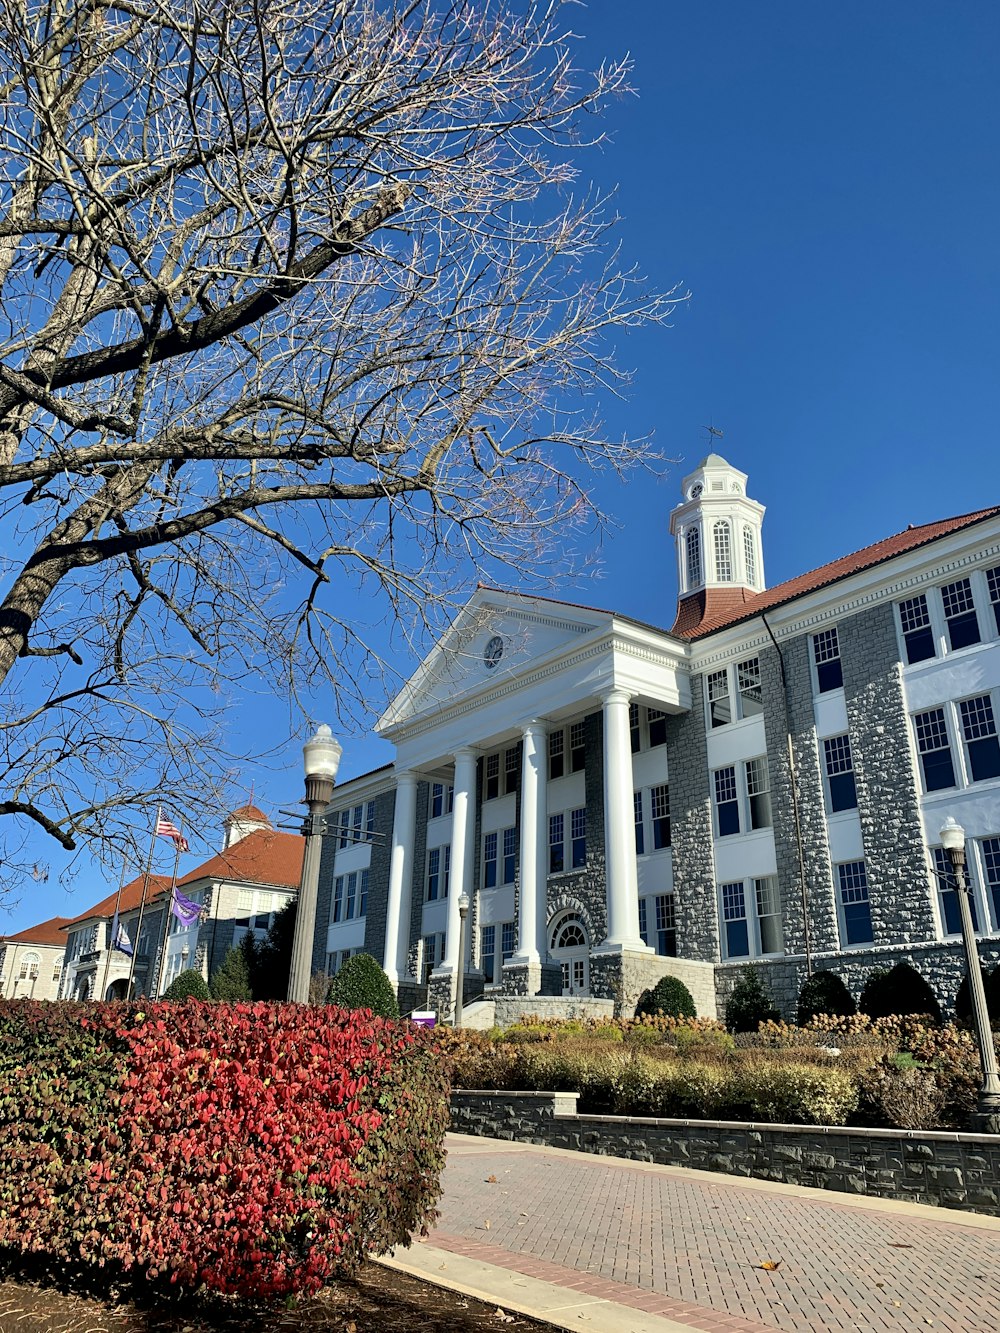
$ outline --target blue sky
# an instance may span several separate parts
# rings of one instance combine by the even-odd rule
[[[660,289],[680,283],[693,293],[670,329],[631,335],[621,343],[621,360],[636,372],[631,401],[605,405],[611,431],[653,432],[664,454],[682,460],[657,484],[608,485],[602,500],[622,526],[602,547],[602,576],[548,590],[669,626],[675,602],[674,558],[667,525],[682,475],[711,449],[702,426],[712,424],[725,434],[713,447],[750,475],[750,493],[767,506],[763,555],[770,585],[912,524],[1000,502],[997,454],[1000,263],[1000,6],[980,0],[818,4],[735,0],[596,0],[572,12],[581,65],[632,51],[638,96],[615,104],[604,122],[612,142],[580,158],[582,178],[616,190],[623,247]],[[55,914],[74,915],[110,890],[97,868],[81,867],[67,893],[56,853],[39,842],[38,855],[51,866],[47,884],[27,883],[18,905],[0,917],[0,931],[14,931]],[[271,812],[301,797],[301,754],[296,742],[245,778],[258,803]],[[233,728],[274,745],[287,731],[287,714],[256,699],[233,707]],[[361,734],[344,736],[344,778],[388,760],[389,748]],[[330,708],[318,697],[314,716],[325,719]],[[162,869],[168,869],[170,844],[162,840]],[[217,846],[215,829],[205,828],[209,848]]]

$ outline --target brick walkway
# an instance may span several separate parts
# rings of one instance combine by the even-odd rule
[[[931,1327],[942,1333],[991,1333],[1000,1328],[1000,1225],[990,1219],[874,1200],[858,1202],[843,1196],[555,1150],[451,1135],[440,1222],[428,1241],[432,1246],[697,1328],[729,1333],[763,1333],[767,1330],[894,1333]],[[760,1270],[763,1261],[780,1261],[777,1271]]]

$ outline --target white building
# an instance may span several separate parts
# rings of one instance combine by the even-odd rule
[[[870,970],[908,959],[950,1004],[962,973],[955,902],[937,832],[949,814],[967,829],[969,866],[986,961],[1000,958],[1000,507],[916,527],[768,590],[764,581],[763,508],[746,493],[747,476],[712,454],[687,477],[670,525],[677,549],[680,599],[671,629],[569,603],[481,588],[383,715],[377,732],[395,745],[395,763],[337,787],[332,807],[339,827],[324,849],[313,965],[333,971],[348,953],[364,948],[382,961],[405,1006],[430,1001],[447,1010],[455,992],[461,895],[470,898],[466,994],[604,995],[626,1008],[661,974],[680,974],[706,1014],[724,1000],[740,965],[759,959],[780,1005],[791,1011],[807,969],[833,967],[857,994]]]
[[[0,997],[50,1000],[58,997],[66,941],[63,929],[70,918],[56,917],[22,931],[0,937]]]

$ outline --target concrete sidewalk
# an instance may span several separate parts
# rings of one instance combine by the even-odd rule
[[[428,1241],[396,1252],[389,1262],[424,1279],[460,1289],[563,1327],[622,1333],[761,1333],[810,1331],[894,1333],[918,1329],[952,1333],[992,1333],[1000,1328],[1000,1220],[971,1214],[482,1138],[450,1135],[440,1221]]]

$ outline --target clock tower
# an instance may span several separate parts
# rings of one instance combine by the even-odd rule
[[[739,594],[742,601],[765,590],[761,533],[765,508],[746,494],[747,474],[742,473],[717,454],[711,453],[682,482],[683,501],[671,512],[670,526],[677,552],[679,598],[681,602],[697,594]]]

